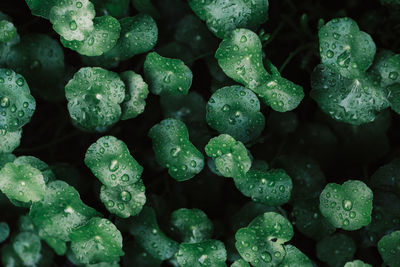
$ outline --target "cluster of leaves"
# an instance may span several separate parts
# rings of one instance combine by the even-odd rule
[[[5,211],[0,223],[1,263],[5,266],[54,266],[68,264],[79,266],[234,266],[279,267],[327,265],[331,267],[369,266],[383,264],[393,267],[400,266],[400,164],[396,123],[400,109],[400,44],[376,19],[360,15],[361,1],[347,1],[343,10],[331,11],[321,3],[265,0],[25,0],[22,16],[7,10],[17,21],[0,11],[0,209]],[[400,2],[380,0],[373,6],[388,17],[387,24],[400,25]],[[353,8],[358,11],[356,21],[351,18]],[[288,48],[292,43],[299,46],[291,52]],[[36,25],[44,25],[43,30],[35,31]]]

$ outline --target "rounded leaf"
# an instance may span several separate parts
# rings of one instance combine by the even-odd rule
[[[60,39],[62,44],[66,47],[78,52],[83,55],[90,56],[99,56],[106,52],[111,50],[116,44],[120,36],[121,27],[119,21],[113,17],[109,16],[104,16],[100,17],[96,17],[93,21],[94,25],[94,30],[87,35],[84,40],[80,41],[76,40],[68,41],[62,35]]]
[[[93,68],[87,67],[79,70],[68,83],[65,88],[66,97],[68,101],[68,108],[72,121],[80,128],[89,131],[104,131],[116,123],[120,119],[121,113],[121,108],[119,104],[122,103],[125,97],[125,85],[116,73],[97,67]]]
[[[257,217],[250,223],[248,227],[242,228],[237,231],[235,236],[236,240],[235,246],[243,259],[255,266],[275,266],[282,262],[286,254],[283,244],[291,239],[293,235],[293,229],[290,223],[286,218],[279,214],[274,212],[267,212]]]
[[[255,30],[268,19],[268,9],[269,5],[268,0],[255,0],[251,1],[233,0],[210,0],[204,1],[188,0],[190,7],[200,19],[205,21],[210,31],[214,33],[218,38],[223,38],[233,30],[237,28],[247,28]]]
[[[125,98],[122,104],[121,103],[122,113],[121,120],[125,120],[137,117],[139,114],[143,113],[146,105],[146,99],[149,92],[147,83],[143,80],[142,76],[132,71],[127,71],[120,74],[120,77],[124,83],[126,89],[125,94]]]
[[[400,83],[400,54],[395,54],[390,51],[384,50],[377,54],[375,61],[371,68],[371,72],[376,74],[380,76],[381,80],[380,84],[383,88],[387,88],[387,86],[397,83]]]
[[[8,131],[4,129],[0,129],[0,153],[10,153],[14,151],[20,144],[21,137],[22,133],[22,129],[21,129],[14,131]]]
[[[124,255],[122,248],[122,237],[120,232],[110,220],[97,217],[91,219],[84,225],[73,230],[69,236],[71,240],[71,249],[78,261],[84,264],[93,264],[97,263],[119,261],[120,256]]]
[[[147,55],[143,66],[145,79],[149,84],[150,90],[153,94],[160,95],[176,95],[187,94],[191,86],[192,82],[193,75],[190,69],[179,59],[174,59],[163,57],[155,52],[152,52]]]
[[[13,163],[17,165],[29,165],[35,168],[41,172],[43,176],[44,181],[46,184],[50,181],[52,181],[56,179],[55,175],[48,165],[44,162],[37,158],[32,156],[21,156],[17,158],[16,158]]]
[[[0,222],[0,243],[1,243],[7,239],[10,233],[10,229],[7,223],[5,222]]]
[[[32,232],[20,232],[13,240],[12,244],[15,252],[19,257],[25,265],[35,265],[40,259],[41,244],[40,237],[36,234]]]
[[[190,142],[188,131],[185,124],[182,121],[174,119],[165,119],[151,128],[148,135],[153,140],[153,148],[157,162],[163,167],[168,168],[168,172],[172,177],[178,181],[184,181],[192,178],[202,170],[204,166],[204,157],[200,151]]]
[[[9,69],[0,69],[0,129],[4,129],[10,131],[16,131],[18,130],[30,121],[36,108],[36,101],[32,96],[26,80],[20,75]]]
[[[210,127],[216,130],[220,133],[225,133],[230,135],[237,140],[246,143],[256,139],[261,133],[265,125],[265,119],[263,115],[260,111],[260,104],[258,98],[252,91],[240,86],[230,86],[219,89],[212,95],[207,104],[206,120]]]
[[[344,266],[345,267],[372,267],[372,265],[362,262],[364,261],[359,260],[355,260],[351,262],[347,262]]]
[[[57,33],[63,37],[68,41],[74,41],[72,40],[83,41],[94,29],[93,20],[95,16],[95,12],[94,5],[88,0],[60,0],[56,1],[50,10],[49,17],[50,22],[53,24],[53,28]]]
[[[109,187],[114,187],[119,185],[124,186],[131,185],[139,181],[143,171],[143,167],[132,157],[128,148],[124,142],[112,136],[103,136],[89,147],[86,153],[84,161],[86,165],[99,180],[105,185]]]
[[[119,185],[114,187],[110,187],[103,185],[100,192],[100,198],[102,202],[110,213],[115,214],[122,218],[127,218],[139,214],[142,208],[146,201],[145,191],[145,187],[142,181],[140,180],[133,184],[122,186]]]
[[[45,196],[43,201],[37,202],[32,205],[29,214],[34,224],[39,230],[40,235],[55,237],[64,241],[69,241],[69,234],[77,227],[87,222],[91,217],[98,216],[98,212],[84,204],[81,200],[78,192],[73,187],[62,181],[56,180],[48,184]]]
[[[182,208],[172,212],[170,221],[172,226],[173,231],[178,232],[179,236],[180,236],[182,241],[186,243],[196,243],[204,241],[211,238],[213,231],[213,225],[211,221],[204,212],[198,209],[190,209]]]
[[[178,243],[168,237],[162,232],[158,226],[155,213],[153,209],[149,207],[143,207],[143,209],[138,216],[134,217],[130,229],[130,233],[134,236],[136,241],[153,257],[157,259],[164,260],[171,258],[178,251],[179,247]]]
[[[266,171],[259,170],[255,169],[250,169],[245,175],[241,176],[235,176],[234,179],[235,185],[241,193],[242,193],[246,196],[251,198],[253,201],[258,202],[265,204],[269,206],[280,206],[288,202],[290,198],[292,189],[292,181],[290,177],[284,170],[280,169],[273,169]]]
[[[344,17],[346,18],[335,18],[324,25],[318,32],[320,47],[320,52],[321,60],[324,65],[330,66],[333,70],[337,72],[342,76],[348,78],[357,78],[360,74],[364,72],[372,65],[376,51],[376,46],[370,35],[360,30],[356,22],[350,18]]]
[[[388,107],[389,103],[386,97],[386,93],[379,85],[377,80],[372,79],[372,76],[360,75],[353,79],[347,78],[330,68],[324,65],[318,65],[314,70],[311,77],[311,88],[312,86],[311,96],[318,104],[322,111],[330,115],[335,120],[355,125],[358,125],[374,121],[378,112]]]
[[[356,251],[356,244],[351,238],[346,235],[339,233],[337,233],[325,238],[318,242],[316,246],[317,258],[322,261],[326,263],[331,267],[341,267],[347,262],[352,259]]]
[[[214,159],[216,168],[223,176],[228,177],[238,177],[242,176],[247,173],[251,166],[251,160],[248,155],[247,149],[240,141],[236,141],[234,138],[226,134],[222,134],[217,137],[211,139],[206,146],[205,149],[206,154]]]
[[[209,266],[222,267],[226,266],[227,255],[226,250],[224,245],[221,241],[209,239],[209,240],[204,241],[196,243],[180,243],[179,250],[176,255],[177,261],[179,266],[186,267],[194,267]]]
[[[349,180],[341,185],[334,183],[330,183],[325,187],[320,196],[320,210],[323,216],[327,218],[330,223],[337,228],[341,228],[345,230],[356,230],[371,223],[372,204],[373,194],[366,184],[357,180]]]
[[[378,251],[381,256],[386,264],[392,267],[398,266],[398,265],[400,261],[400,231],[395,231],[391,233],[386,235],[379,240],[378,245]]]
[[[0,42],[8,42],[15,38],[17,35],[17,30],[12,22],[11,22],[7,20],[4,19],[0,20]]]
[[[18,165],[13,163],[6,163],[4,167],[0,170],[0,190],[10,199],[26,203],[39,201],[43,199],[45,195],[46,185],[42,173],[37,169],[27,164],[22,165]]]
[[[295,246],[291,245],[286,245],[284,246],[286,253],[285,257],[283,260],[280,264],[279,266],[282,267],[293,266],[312,267],[314,266],[310,259],[297,248]]]

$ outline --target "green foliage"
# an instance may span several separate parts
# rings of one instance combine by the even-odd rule
[[[245,260],[241,259],[236,260],[234,263],[232,263],[230,267],[250,267],[249,262],[248,264]]]
[[[191,71],[181,60],[177,59],[172,59],[161,56],[155,52],[152,52],[147,55],[143,66],[144,70],[145,79],[149,84],[150,90],[153,94],[160,95],[174,95],[187,94],[191,86],[192,82],[193,75]]]
[[[318,260],[319,259],[324,262],[331,267],[338,267],[342,266],[347,262],[352,259],[355,253],[356,249],[356,244],[351,238],[346,235],[339,233],[337,233],[325,238],[318,242],[316,248]],[[333,258],[332,255],[336,255]]]
[[[242,192],[245,196],[250,197],[253,201],[258,202],[265,204],[269,206],[279,206],[284,204],[288,202],[290,198],[291,194],[292,186],[292,181],[285,171],[281,169],[273,169],[266,171],[251,168],[245,175],[243,175],[234,177],[234,181],[236,186],[240,192]]]
[[[16,158],[13,163],[17,165],[29,165],[34,168],[38,170],[42,173],[44,181],[47,185],[47,183],[56,179],[55,175],[48,165],[44,162],[37,158],[32,156],[21,156],[17,158]]]
[[[373,196],[372,190],[363,182],[356,180],[349,180],[341,185],[333,183],[330,183],[325,187],[320,196],[320,209],[323,216],[327,218],[330,223],[337,228],[341,228],[345,230],[356,230],[371,223],[372,202]]]
[[[205,151],[207,155],[212,158],[215,162],[216,169],[225,177],[238,177],[242,176],[248,172],[251,166],[251,160],[249,156],[245,146],[240,141],[236,141],[234,138],[227,134],[222,134],[217,137],[212,138],[205,147]]]
[[[400,231],[396,231],[384,236],[378,243],[378,250],[385,263],[389,266],[392,267],[398,266],[400,259],[399,246],[400,248]]]
[[[128,148],[124,142],[112,136],[105,136],[100,138],[88,148],[85,157],[85,165],[90,168],[94,175],[105,185],[110,187],[131,185],[137,182],[140,178],[144,168],[132,157]]]
[[[2,19],[4,20],[0,20],[0,42],[8,42],[15,38],[17,35],[17,31],[13,23],[7,20],[6,20]]]
[[[293,245],[285,245],[284,247],[286,252],[286,256],[285,257],[279,266],[283,267],[290,266],[299,266],[310,267],[314,266],[312,263],[309,258]]]
[[[73,187],[62,181],[56,180],[47,185],[46,193],[43,200],[32,204],[29,215],[41,235],[56,238],[65,242],[70,241],[69,234],[77,227],[87,222],[92,217],[100,215],[94,209],[87,206],[81,200],[78,192]],[[59,227],[61,225],[64,227]]]
[[[116,73],[100,68],[93,68],[87,67],[79,70],[68,83],[65,87],[65,91],[68,102],[68,108],[72,121],[77,127],[87,131],[97,131],[102,132],[114,125],[120,119],[121,113],[121,109],[120,105],[123,101],[125,97],[125,86],[123,82]]]
[[[237,0],[230,1],[224,0],[210,0],[204,1],[188,0],[190,7],[200,19],[205,21],[210,31],[214,33],[218,38],[223,38],[233,30],[237,28],[247,28],[255,30],[268,19],[268,9],[269,5],[268,0],[245,1]]]
[[[142,247],[153,257],[157,259],[164,260],[171,258],[178,251],[179,247],[178,243],[167,236],[162,232],[157,223],[156,215],[153,209],[149,207],[144,207],[142,211],[138,216],[134,217],[132,224],[130,228],[130,232],[135,238],[135,239],[140,245]]]
[[[20,145],[20,141],[22,133],[22,129],[21,129],[14,131],[8,131],[4,129],[0,129],[0,153],[10,153]]]
[[[51,8],[56,4],[57,0],[25,0],[33,15],[43,17],[47,19],[49,18]]]
[[[148,135],[153,140],[153,148],[157,162],[164,168],[168,168],[168,172],[172,177],[178,181],[184,181],[192,178],[202,170],[204,166],[204,157],[200,151],[190,142],[188,131],[185,124],[182,121],[174,119],[165,119],[151,128]]]
[[[44,197],[46,188],[44,179],[42,173],[37,169],[27,164],[20,165],[13,163],[6,163],[4,167],[0,171],[0,189],[9,199],[23,202],[25,203],[41,201]]]
[[[145,191],[145,187],[140,179],[139,181],[133,184],[123,186],[119,185],[113,187],[109,187],[105,185],[101,186],[100,198],[103,203],[109,212],[123,218],[128,218],[126,217],[137,215],[141,210],[146,201]]]
[[[122,104],[121,103],[122,113],[121,120],[125,120],[134,118],[138,116],[139,114],[143,113],[146,105],[146,99],[149,92],[147,83],[144,82],[142,76],[132,71],[127,71],[120,74],[120,79],[124,82],[125,86],[125,98]]]
[[[34,233],[30,232],[20,232],[13,240],[12,245],[15,252],[19,257],[22,261],[25,266],[35,265],[39,261],[41,246],[40,237]]]
[[[4,129],[10,131],[16,131],[22,127],[30,121],[36,108],[36,101],[32,96],[26,80],[19,74],[10,69],[0,69],[0,129]]]
[[[372,265],[362,262],[364,261],[359,260],[355,260],[351,262],[347,262],[344,266],[345,267],[372,267]]]
[[[0,222],[0,243],[4,242],[8,237],[10,233],[10,229],[7,223],[5,222]]]
[[[227,256],[224,244],[221,241],[209,239],[209,240],[202,241],[197,243],[181,243],[178,251],[176,255],[177,261],[179,266],[186,267],[214,266],[217,267],[222,266],[226,266],[226,262]]]
[[[128,14],[129,8],[129,0],[91,0],[95,7],[97,15],[101,14],[106,15],[110,15],[116,18],[119,18],[124,17]]]
[[[119,21],[113,17],[109,16],[103,16],[94,18],[93,23],[94,30],[87,35],[84,40],[75,40],[69,41],[61,36],[61,41],[64,46],[73,50],[74,50],[83,55],[90,56],[99,56],[108,51],[112,49],[116,44],[120,36],[121,27]]]
[[[85,264],[93,264],[97,263],[118,261],[120,256],[124,255],[122,248],[122,237],[120,232],[111,221],[97,217],[91,219],[84,225],[73,230],[69,236],[71,240],[71,249],[72,251],[79,261]]]
[[[54,4],[50,10],[49,17],[50,22],[53,24],[53,29],[60,35],[68,41],[74,41],[72,40],[83,41],[94,29],[94,25],[93,20],[95,16],[95,12],[93,4],[88,0],[62,0],[58,1],[55,1]]]
[[[221,133],[225,133],[230,135],[237,140],[246,143],[256,139],[261,133],[264,128],[265,123],[265,119],[263,115],[260,111],[260,104],[258,98],[252,91],[240,86],[232,86],[219,89],[212,95],[207,104],[207,108],[206,119],[209,126]]]
[[[286,254],[283,244],[291,239],[293,235],[293,229],[290,223],[286,218],[279,214],[274,212],[267,212],[255,218],[247,227],[239,229],[235,234],[236,242],[235,244],[236,248],[242,257],[248,262],[255,266],[275,266],[282,262]]]
[[[295,226],[302,234],[317,241],[329,235],[334,233],[336,229],[321,213],[319,207],[319,203],[318,199],[310,199],[308,200],[299,200],[294,202],[292,214],[295,219]]]
[[[188,243],[197,243],[205,241],[211,238],[213,231],[213,224],[204,212],[198,209],[188,209],[182,208],[172,212],[170,221],[172,226],[173,231],[177,232],[183,242]]]
[[[292,110],[296,108],[304,97],[303,88],[281,77],[277,69],[269,62],[266,63],[268,71],[264,68],[262,56],[262,44],[257,34],[247,29],[236,29],[229,34],[221,43],[215,55],[219,65],[227,76],[251,89],[273,109],[280,112],[284,112]]]

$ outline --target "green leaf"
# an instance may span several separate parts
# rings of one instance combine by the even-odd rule
[[[40,257],[41,243],[40,239],[38,235],[32,232],[20,232],[13,240],[12,245],[16,254],[17,254],[24,264],[25,265],[35,265],[39,261]]]
[[[192,82],[193,75],[191,71],[181,60],[177,59],[166,58],[161,56],[155,52],[152,52],[147,55],[143,66],[145,79],[149,84],[150,90],[153,94],[160,95],[176,95],[187,94],[191,86]]]
[[[95,16],[95,12],[94,5],[88,0],[60,0],[55,2],[53,6],[50,10],[49,17],[50,22],[53,24],[53,28],[57,33],[63,37],[68,41],[74,41],[72,40],[82,41],[89,36],[89,35],[94,29],[93,20]]]
[[[115,61],[126,60],[132,58],[133,56],[147,52],[154,48],[157,42],[158,38],[158,29],[156,23],[150,15],[140,14],[133,17],[127,17],[119,20],[121,27],[121,33],[117,43],[111,50],[104,54],[104,57],[108,60]]]
[[[30,121],[36,108],[36,101],[32,96],[29,88],[24,78],[10,69],[0,69],[0,129],[4,129],[10,131],[16,131],[18,130]]]
[[[265,119],[263,115],[260,111],[260,104],[257,96],[252,91],[240,86],[232,86],[219,89],[212,95],[207,104],[207,109],[206,120],[210,127],[216,130],[220,133],[225,133],[230,135],[237,140],[246,143],[256,139],[261,133],[265,125]]]
[[[164,260],[171,258],[178,251],[179,247],[178,243],[166,236],[160,229],[157,223],[156,215],[153,209],[145,206],[141,212],[138,216],[134,217],[130,229],[130,233],[134,236],[136,241],[153,257],[157,259]]]
[[[151,15],[153,18],[158,19],[160,16],[159,12],[153,4],[151,0],[133,0],[131,1],[134,8],[141,13]]]
[[[237,260],[230,265],[230,267],[250,267],[249,262],[248,264],[245,260],[241,259],[239,259]]]
[[[6,163],[4,167],[0,170],[0,188],[3,193],[10,199],[26,203],[31,202],[35,202],[39,201],[43,199],[45,195],[46,186],[43,177],[42,173],[37,169],[27,164],[23,165],[19,165],[12,163]]]
[[[242,258],[254,266],[275,266],[282,262],[286,254],[283,244],[291,239],[293,235],[293,229],[290,223],[286,218],[279,214],[274,212],[267,212],[257,217],[250,223],[248,227],[242,228],[237,231],[235,236],[236,240],[236,244],[235,245]]]
[[[227,76],[240,83],[252,90],[270,106],[276,111],[283,112],[292,110],[298,106],[304,96],[302,87],[295,84],[281,77],[277,69],[269,62],[267,64],[270,73],[264,67],[262,57],[262,44],[257,34],[247,29],[236,29],[223,40],[215,54],[217,60],[219,65]]]
[[[223,176],[228,177],[238,177],[242,176],[247,173],[251,166],[251,160],[248,155],[247,149],[240,141],[236,141],[234,138],[226,134],[222,134],[217,137],[211,139],[205,148],[205,151],[208,156],[213,158],[215,162],[216,168]]]
[[[47,185],[47,183],[56,179],[55,175],[48,165],[44,162],[37,158],[32,156],[21,156],[17,158],[16,158],[13,163],[17,165],[29,165],[38,170],[42,173],[44,181]]]
[[[118,216],[122,218],[127,218],[139,214],[142,208],[146,201],[145,191],[145,187],[140,179],[134,184],[127,185],[121,186],[110,187],[103,185],[100,192],[100,198],[103,203],[109,212]]]
[[[240,0],[210,0],[204,1],[188,0],[190,6],[199,18],[205,21],[210,31],[220,38],[223,38],[233,30],[237,28],[247,28],[255,30],[268,19],[268,9],[269,5],[267,0],[244,1]]]
[[[62,35],[60,39],[62,44],[66,47],[78,52],[83,55],[90,56],[99,56],[106,52],[111,50],[116,44],[120,36],[121,27],[119,21],[113,17],[109,16],[104,16],[100,17],[96,17],[93,21],[94,25],[94,30],[87,35],[85,39],[81,41],[76,40],[68,41]]]
[[[341,267],[347,262],[352,259],[356,251],[356,244],[351,238],[346,235],[339,233],[337,233],[325,238],[318,242],[316,248],[317,254],[317,258],[322,261],[326,263],[331,267]]]
[[[182,121],[174,119],[165,119],[151,128],[148,135],[153,140],[153,148],[157,162],[163,167],[168,169],[170,176],[178,181],[184,181],[192,178],[202,170],[204,166],[204,157],[200,151],[190,142],[188,131],[185,124]]]
[[[124,82],[126,90],[125,93],[125,98],[122,104],[121,103],[122,113],[121,120],[125,120],[135,118],[140,114],[144,112],[146,104],[146,99],[149,92],[147,83],[143,80],[142,76],[132,71],[126,71],[120,74],[120,79]]]
[[[381,256],[386,264],[389,266],[393,267],[398,266],[398,265],[400,261],[400,231],[395,231],[391,233],[386,235],[379,240],[378,245],[378,251]]]
[[[344,17],[346,18],[335,18],[324,25],[318,32],[320,47],[320,52],[321,60],[324,65],[329,66],[336,72],[346,78],[357,78],[372,65],[376,51],[376,46],[370,35],[360,30],[356,22],[350,18]]]
[[[78,192],[73,187],[62,181],[56,180],[48,184],[45,196],[43,200],[32,204],[29,214],[34,224],[39,230],[39,235],[54,237],[66,241],[70,241],[69,236],[73,229],[87,222],[92,217],[99,216],[99,213],[84,204],[81,200]]]
[[[47,19],[49,19],[50,11],[53,6],[57,3],[57,0],[25,0],[33,15],[43,17]]]
[[[282,262],[281,262],[279,266],[282,267],[297,266],[308,267],[312,267],[314,266],[309,258],[299,250],[299,249],[292,245],[284,245],[285,251],[286,251],[286,255]]]
[[[97,263],[119,261],[120,256],[124,255],[122,248],[122,237],[120,232],[110,220],[97,217],[91,219],[84,225],[73,230],[69,236],[71,240],[71,250],[80,262],[84,264],[93,264]]]
[[[12,154],[8,153],[0,153],[0,171],[3,168],[6,163],[13,162],[15,160],[16,156]]]
[[[387,87],[388,95],[388,100],[390,104],[392,110],[399,114],[400,114],[400,83],[396,83]]]
[[[258,202],[265,204],[269,206],[280,206],[288,202],[290,198],[292,189],[292,181],[290,177],[284,170],[280,169],[273,169],[266,171],[259,170],[251,168],[245,175],[239,176],[234,176],[235,187],[241,192],[246,196],[251,198],[253,201]]]
[[[56,237],[49,236],[44,233],[40,233],[39,235],[43,241],[44,240],[47,244],[47,245],[53,249],[56,254],[60,256],[65,255],[65,254],[67,250],[67,243],[63,240]]]
[[[371,68],[370,72],[379,75],[381,79],[380,85],[384,88],[388,88],[386,87],[395,83],[400,83],[400,54],[395,54],[390,51],[384,50],[377,54],[375,58],[375,61]]]
[[[190,209],[182,208],[172,212],[170,221],[172,226],[173,231],[177,232],[183,242],[188,243],[196,243],[204,241],[210,239],[213,233],[213,225],[211,221],[203,211],[198,209]]]
[[[312,87],[311,96],[318,104],[322,111],[328,114],[337,121],[358,125],[374,121],[378,112],[388,107],[389,103],[386,97],[386,93],[379,85],[378,81],[374,80],[372,76],[361,74],[355,78],[347,78],[336,72],[331,68],[324,65],[318,65],[314,70],[311,77],[311,85]]]
[[[4,20],[0,20],[0,42],[8,42],[15,38],[17,35],[17,30],[12,22],[2,19]]]
[[[121,114],[121,108],[119,104],[122,103],[125,97],[125,85],[116,73],[97,67],[93,68],[87,67],[79,70],[68,83],[65,88],[66,96],[68,103],[68,109],[72,120],[75,125],[80,128],[87,131],[97,131],[102,132],[114,125],[120,118]]]
[[[12,244],[6,244],[2,246],[1,253],[1,258],[3,266],[17,267],[21,267],[25,265],[23,263],[21,260],[14,250]]]
[[[12,47],[11,51],[7,55],[6,65],[10,68],[24,76],[32,90],[38,93],[43,98],[53,100],[65,100],[64,85],[64,77],[68,70],[65,66],[64,59],[64,53],[61,45],[55,40],[44,34],[27,34],[22,37],[20,43]]]
[[[10,229],[7,223],[5,222],[0,222],[0,243],[1,243],[7,239],[10,233]]]
[[[371,221],[372,204],[373,194],[371,190],[363,182],[356,180],[349,180],[341,185],[334,183],[330,183],[325,187],[320,196],[320,209],[323,216],[327,218],[330,223],[337,228],[341,228],[345,230],[357,230],[364,226],[368,225]]]
[[[359,260],[355,260],[351,262],[347,262],[344,266],[345,267],[372,267],[372,265],[362,262],[364,261]]]
[[[21,129],[14,131],[8,131],[4,129],[0,129],[0,153],[10,153],[14,151],[20,144],[21,137],[22,133],[22,129]]]
[[[319,203],[318,199],[309,199],[307,200],[298,200],[294,202],[292,214],[295,219],[295,226],[297,230],[306,236],[313,239],[317,241],[335,232],[336,228],[323,216],[321,214],[319,207]]]
[[[116,18],[121,18],[126,16],[129,12],[129,5],[130,1],[128,0],[91,0],[95,7],[97,15],[101,14],[105,15],[109,15]]]
[[[87,151],[84,160],[86,165],[99,180],[105,185],[110,187],[114,187],[119,185],[124,186],[131,185],[137,182],[140,178],[144,168],[132,157],[128,148],[124,142],[112,136],[103,136],[90,146]]]
[[[209,239],[201,242],[195,243],[180,243],[179,250],[176,255],[177,261],[179,266],[186,267],[190,267],[213,266],[218,267],[227,266],[225,262],[227,258],[227,253],[224,245],[221,241]]]

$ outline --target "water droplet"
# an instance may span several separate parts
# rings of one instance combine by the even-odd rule
[[[281,186],[280,184],[279,189],[282,193],[285,191],[285,187],[282,185]]]
[[[344,219],[343,221],[343,225],[346,226],[348,226],[350,222],[349,221],[348,219]]]
[[[82,3],[81,2],[77,2],[76,5],[77,8],[81,8],[82,7]]]
[[[9,98],[5,97],[3,97],[0,102],[0,106],[4,108],[9,107],[10,103]]]
[[[326,54],[326,55],[328,58],[332,58],[334,56],[334,52],[330,50],[328,50]]]
[[[190,163],[190,166],[194,168],[198,165],[197,164],[196,161],[192,160]]]
[[[225,112],[230,110],[230,106],[226,104],[226,105],[223,106],[222,111],[224,111]]]
[[[90,37],[88,41],[88,45],[91,46],[93,45],[95,40],[94,39],[93,37]]]
[[[123,203],[118,203],[117,205],[118,209],[122,211],[122,209],[123,211],[125,207]]]
[[[347,68],[349,66],[350,62],[350,52],[347,50],[342,53],[342,54],[337,57],[337,63],[340,67],[345,68]]]
[[[129,181],[129,175],[128,174],[124,174],[123,176],[122,174],[121,180],[125,182]]]
[[[270,254],[271,253],[269,253],[265,251],[261,253],[261,259],[266,262],[271,262],[272,258]]]
[[[108,201],[107,202],[107,206],[109,207],[113,207],[115,205],[114,201],[110,200]]]
[[[113,160],[110,162],[109,169],[109,170],[113,172],[117,170],[119,168],[119,164],[117,160]]]
[[[356,212],[352,211],[349,213],[350,218],[355,218],[356,216]]]
[[[15,113],[17,109],[15,105],[14,104],[10,107],[12,108],[10,109],[12,113]]]
[[[253,246],[251,249],[251,250],[256,252],[257,250],[258,252],[258,247],[257,246]]]
[[[398,77],[398,72],[390,72],[389,74],[389,78],[393,80],[396,80]]]
[[[25,115],[24,111],[20,110],[19,112],[18,110],[18,117],[20,117],[20,118],[24,116]]]
[[[343,209],[347,211],[350,211],[352,209],[352,205],[353,205],[352,201],[348,200],[343,200],[342,203]]]
[[[16,84],[21,87],[21,85],[22,87],[25,83],[23,78],[19,78],[16,80]]]
[[[77,24],[75,20],[72,20],[70,23],[69,28],[70,26],[70,30],[75,31],[77,28]]]
[[[274,256],[277,258],[281,257],[281,253],[278,251],[274,253]]]
[[[127,202],[129,202],[130,201],[132,197],[130,193],[127,191],[122,191],[120,194],[121,200]]]
[[[244,35],[243,35],[240,40],[240,42],[244,43],[247,42],[247,37]]]
[[[166,83],[170,83],[171,81],[171,76],[170,78],[171,74],[169,72],[164,78],[164,82]]]

